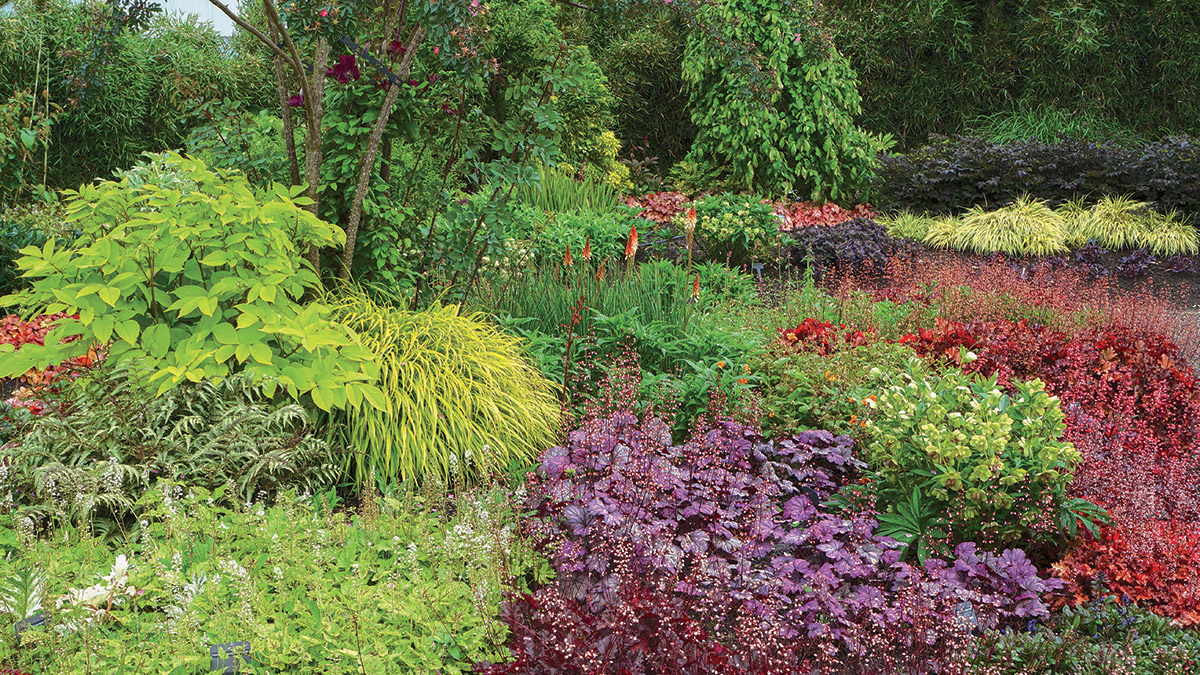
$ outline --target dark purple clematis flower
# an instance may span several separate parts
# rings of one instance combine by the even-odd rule
[[[414,87],[418,85],[418,82],[414,79],[409,79],[407,82],[408,85]]]
[[[447,115],[454,116],[458,114],[458,111],[452,108],[445,104],[442,104],[441,109],[443,113]]]
[[[404,55],[407,51],[400,40],[393,40],[388,45],[385,52],[390,56],[395,57]]]
[[[303,106],[305,101],[303,92],[289,96],[288,103],[289,107],[299,107]]]
[[[360,77],[360,73],[356,63],[356,59],[354,55],[343,55],[339,57],[339,61],[334,67],[327,69],[326,74],[335,78],[341,83],[346,83],[352,79],[357,81]]]
[[[435,84],[440,78],[440,74],[433,73],[427,76],[427,81],[431,84]]]

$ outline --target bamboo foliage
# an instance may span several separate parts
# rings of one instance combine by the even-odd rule
[[[533,457],[556,441],[560,424],[555,387],[526,359],[520,341],[499,331],[477,314],[461,316],[457,305],[436,306],[420,311],[408,311],[376,303],[359,290],[352,290],[333,302],[334,316],[358,334],[364,347],[374,352],[381,371],[380,385],[387,401],[383,410],[362,406],[345,412],[346,467],[360,489],[373,477],[382,481],[420,481],[427,478],[479,477]]]

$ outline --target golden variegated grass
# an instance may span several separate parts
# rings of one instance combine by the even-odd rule
[[[435,306],[417,313],[377,303],[359,290],[350,289],[332,302],[334,317],[356,333],[364,346],[374,353],[381,370],[380,386],[388,402],[385,411],[366,405],[346,411],[343,431],[348,448],[347,469],[361,490],[372,478],[384,482],[418,482],[434,476],[443,480],[461,478],[469,479],[505,469],[514,463],[528,461],[555,442],[560,431],[560,412],[555,386],[527,360],[519,340],[501,332],[478,314],[460,315],[457,305]]]
[[[1089,208],[1084,208],[1075,201],[1061,211],[1066,212],[1069,226],[1068,238],[1071,244],[1077,246],[1092,242],[1104,248],[1115,250],[1122,250],[1138,248],[1144,245],[1154,215],[1147,204],[1125,197],[1107,196]]]
[[[1002,252],[1019,256],[1047,256],[1065,252],[1067,248],[1063,217],[1043,201],[1024,196],[1008,206],[990,211],[975,206],[957,219],[946,219],[933,224],[925,238],[925,243],[931,246],[980,253]]]
[[[904,211],[880,217],[879,223],[888,229],[890,236],[918,241],[926,240],[931,228],[940,220],[934,216]]]

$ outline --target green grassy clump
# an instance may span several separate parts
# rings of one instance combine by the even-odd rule
[[[457,306],[437,306],[414,312],[378,303],[353,289],[331,303],[334,317],[357,333],[364,347],[372,352],[381,371],[379,384],[385,397],[385,407],[359,406],[345,412],[344,440],[351,451],[347,461],[352,477],[361,490],[374,478],[382,482],[453,478],[455,474],[479,477],[529,460],[553,444],[559,430],[559,414],[554,388],[527,359],[521,341],[500,331],[478,314],[461,315]]]

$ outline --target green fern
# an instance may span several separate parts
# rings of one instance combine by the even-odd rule
[[[27,515],[40,514],[59,522],[86,525],[95,533],[118,531],[122,522],[137,513],[140,496],[162,478],[211,489],[226,485],[243,500],[293,487],[313,492],[333,483],[339,474],[327,444],[315,436],[306,410],[295,404],[276,406],[263,397],[259,388],[238,375],[216,383],[208,381],[178,387],[155,399],[148,391],[145,375],[127,367],[100,367],[66,389],[50,403],[45,413],[25,423],[21,440],[0,451],[0,461],[9,463],[16,494],[26,496],[18,505]]]

